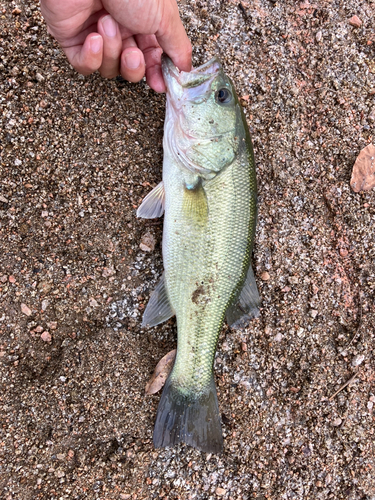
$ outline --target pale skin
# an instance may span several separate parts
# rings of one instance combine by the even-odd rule
[[[145,74],[147,82],[156,92],[165,92],[165,86],[161,70],[161,55],[164,50],[180,70],[191,71],[191,45],[180,19],[176,0],[41,0],[41,10],[47,24],[49,33],[58,41],[72,66],[81,74],[88,75],[98,70],[103,77],[112,78],[120,74],[129,82],[139,82]]]

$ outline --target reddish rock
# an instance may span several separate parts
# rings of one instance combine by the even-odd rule
[[[355,192],[364,191],[368,191],[374,187],[375,187],[375,147],[373,144],[369,144],[368,146],[361,150],[361,151],[357,158],[353,167],[352,175],[350,183],[351,187]]]
[[[51,342],[52,338],[50,333],[48,331],[44,331],[41,335],[41,339],[45,342]]]
[[[349,24],[353,26],[354,27],[358,28],[362,25],[362,21],[358,18],[359,17],[355,15],[349,20]]]

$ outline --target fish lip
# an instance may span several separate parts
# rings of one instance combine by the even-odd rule
[[[220,62],[217,57],[214,57],[210,60],[197,68],[193,68],[190,72],[179,71],[171,59],[167,54],[163,54],[161,62],[163,76],[168,88],[168,83],[172,85],[176,83],[183,88],[190,88],[198,86],[202,84],[206,81],[215,77],[222,67]]]

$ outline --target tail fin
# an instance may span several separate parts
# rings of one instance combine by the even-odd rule
[[[191,393],[187,394],[183,393],[179,388],[174,386],[170,376],[164,388],[158,408],[154,431],[154,444],[156,448],[172,446],[178,443],[183,442],[202,451],[212,453],[221,453],[223,448],[223,442],[216,390],[213,374],[211,380],[205,392],[198,394]]]

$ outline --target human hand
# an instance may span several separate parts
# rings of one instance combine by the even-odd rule
[[[98,69],[103,77],[112,78],[120,74],[128,81],[137,82],[146,74],[147,83],[157,92],[165,92],[165,86],[161,70],[161,55],[164,50],[179,69],[186,71],[191,70],[191,45],[180,19],[176,0],[40,0],[42,13],[47,23],[49,33],[60,43],[69,61],[80,74],[89,75]]]

